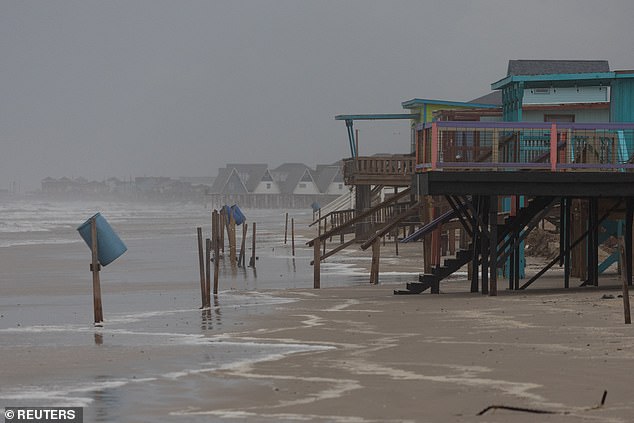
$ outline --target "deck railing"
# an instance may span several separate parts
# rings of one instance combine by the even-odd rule
[[[634,167],[634,123],[543,123],[521,122],[465,122],[443,121],[420,125],[417,130],[416,172],[445,169],[460,170],[531,170],[554,171],[589,170],[604,171],[632,171]]]
[[[346,183],[350,185],[359,184],[409,185],[411,181],[411,177],[414,173],[415,159],[414,155],[392,155],[388,156],[381,156],[359,157],[344,160],[344,179]]]

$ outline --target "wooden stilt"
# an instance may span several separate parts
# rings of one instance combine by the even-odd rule
[[[294,234],[295,236],[294,225],[294,218],[291,218],[291,236],[292,254],[293,258],[295,255],[295,239]]]
[[[631,324],[631,316],[629,296],[629,287],[632,283],[632,222],[634,215],[634,199],[628,198],[626,202],[625,235],[626,279],[622,283],[622,288],[624,311],[624,316],[625,324]]]
[[[236,243],[236,224],[234,216],[233,218],[233,213],[230,213],[229,218],[229,225],[228,230],[230,254],[230,261],[232,269],[236,270],[237,264],[237,256],[236,252],[237,248]]]
[[[395,255],[398,256],[399,254],[399,242],[398,233],[399,231],[397,226],[394,233],[395,251]]]
[[[256,266],[255,261],[256,263],[256,222],[253,222],[252,235],[252,252],[250,260],[249,267],[255,268]]]
[[[314,289],[320,289],[320,250],[321,252],[320,245],[320,239],[319,237],[314,240],[314,261],[313,265],[314,273]]]
[[[599,222],[598,224],[599,216],[599,203],[597,197],[590,198],[591,219],[592,235],[591,253],[592,261],[590,269],[592,272],[592,285],[599,286]]]
[[[241,267],[245,267],[245,254],[246,242],[246,238],[248,227],[247,223],[243,223],[242,234],[241,246],[239,254],[238,262],[238,266]]]
[[[287,243],[288,225],[288,211],[285,215],[285,224],[284,241],[285,246]]]
[[[220,249],[224,255],[225,249],[224,251],[225,237],[226,219],[225,208],[223,207],[220,212],[219,214],[220,244]]]
[[[481,238],[476,213],[473,213],[472,220],[472,226],[473,230],[472,239],[472,250],[473,252],[471,264],[471,287],[470,292],[475,293],[479,291],[479,256],[481,248]],[[479,204],[479,200],[477,196],[473,196],[472,199],[477,210],[477,204]]]
[[[570,249],[571,235],[571,199],[567,197],[563,199],[564,211],[564,215],[563,224],[559,225],[563,227],[564,235],[563,237],[564,241],[564,258],[563,262],[564,266],[564,287],[569,288],[570,284],[571,262],[571,253]]]
[[[484,295],[488,295],[489,291],[488,279],[489,267],[489,250],[490,244],[489,235],[487,232],[489,218],[488,209],[488,197],[482,197],[481,200],[482,207],[479,213],[483,222],[484,227],[482,229],[481,256],[482,265],[481,266],[481,286],[482,288],[481,293]]]
[[[220,253],[220,233],[222,230],[220,226],[220,218],[218,213],[215,209],[212,216],[213,227],[212,225],[213,231],[212,229],[213,236],[215,240],[214,251],[214,275],[213,290],[214,296],[218,294],[219,271]]]
[[[372,243],[372,261],[370,275],[370,283],[375,285],[379,283],[379,273],[380,251],[380,239],[378,238]]]
[[[489,296],[497,296],[497,265],[498,251],[497,228],[497,218],[498,200],[497,196],[491,196],[490,201],[489,226],[490,240],[490,274],[489,281],[490,283]]]
[[[211,291],[210,287],[211,281],[210,283],[211,275],[211,240],[206,238],[205,246],[206,244],[205,255],[205,294],[204,307],[210,307],[211,301]]]
[[[90,268],[92,272],[93,288],[94,323],[99,324],[103,322],[103,315],[100,284],[100,277],[99,273],[100,269],[100,264],[98,260],[98,239],[96,223],[94,216],[91,220],[91,240],[92,260]]]
[[[203,245],[202,228],[198,226],[197,231],[198,243],[199,265],[200,276],[201,292],[201,302],[203,309],[205,306],[205,300],[206,296],[205,287],[205,271],[204,258]]]

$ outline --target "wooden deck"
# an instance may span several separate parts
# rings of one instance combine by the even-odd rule
[[[373,185],[396,186],[407,186],[411,185],[413,175],[415,166],[415,157],[411,155],[391,155],[387,156],[380,156],[360,157],[344,160],[344,180],[347,185]]]

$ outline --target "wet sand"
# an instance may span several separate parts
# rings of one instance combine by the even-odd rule
[[[351,247],[322,264],[322,290],[312,290],[311,250],[304,245],[312,229],[299,231],[296,258],[291,257],[289,244],[283,245],[283,219],[274,215],[263,227],[257,269],[232,270],[224,264],[221,275],[221,293],[210,310],[201,310],[193,226],[206,215],[193,214],[180,221],[164,217],[149,223],[125,222],[119,225],[130,249],[115,265],[104,270],[102,280],[105,322],[103,327],[93,327],[88,252],[82,243],[16,246],[0,250],[0,405],[85,406],[86,421],[103,422],[209,422],[255,421],[368,422],[400,421],[463,422],[574,422],[579,421],[626,422],[634,420],[634,407],[628,403],[634,342],[632,327],[623,325],[622,305],[615,276],[601,277],[601,288],[544,291],[562,286],[561,272],[555,271],[523,292],[505,292],[501,280],[499,298],[467,293],[466,270],[441,286],[442,295],[393,296],[392,289],[400,289],[420,271],[420,244],[400,245],[398,258],[389,242],[382,248],[380,286],[368,286],[370,254]],[[556,414],[537,415],[500,410],[476,417],[478,412],[494,404],[549,410]],[[605,407],[593,410],[604,390],[609,391]],[[529,260],[528,273],[535,272],[544,260]]]
[[[276,360],[246,365],[214,372],[214,377],[246,382],[250,388],[247,394],[213,400],[211,406],[178,411],[176,415],[243,418],[247,421],[399,421],[574,422],[581,421],[626,422],[634,419],[634,407],[629,398],[634,341],[632,326],[623,324],[622,301],[614,288],[593,288],[550,291],[538,290],[518,293],[502,292],[496,298],[464,293],[465,284],[455,284],[440,295],[393,296],[389,286],[282,291],[274,294],[299,300],[276,308],[275,313],[264,316],[249,330],[231,333],[230,338],[263,342],[292,342],[334,347],[324,351],[295,354]],[[477,413],[491,405],[502,405],[546,410],[554,413],[541,415],[499,410],[477,417]],[[603,408],[591,409],[599,403],[604,390],[609,391]],[[615,297],[603,300],[603,295]]]

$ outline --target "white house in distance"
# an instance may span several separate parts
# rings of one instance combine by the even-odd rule
[[[339,163],[331,165],[317,165],[316,170],[317,180],[317,184],[321,193],[331,195],[335,195],[339,196],[348,193],[349,189],[345,186],[341,169],[341,165]]]
[[[214,205],[232,204],[236,203],[244,207],[260,207],[265,208],[288,207],[308,207],[313,203],[326,204],[339,196],[348,192],[344,185],[340,165],[318,165],[316,171],[302,163],[285,163],[274,169],[269,169],[267,164],[229,164],[223,168],[219,169],[218,174],[210,191],[211,200]]]

